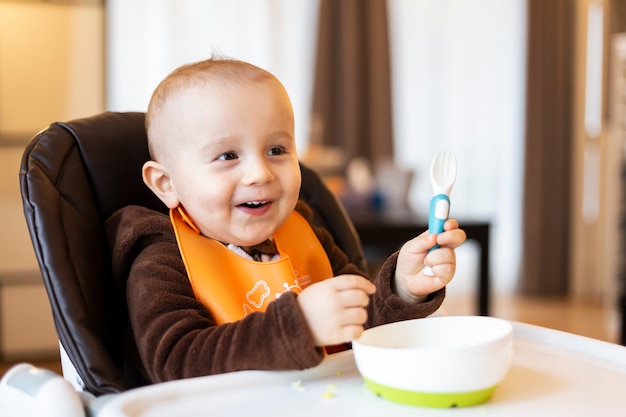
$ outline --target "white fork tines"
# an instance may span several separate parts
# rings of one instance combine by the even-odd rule
[[[456,178],[456,159],[455,154],[449,151],[441,151],[436,154],[431,165],[431,181],[434,195],[441,194],[450,195],[451,190]]]

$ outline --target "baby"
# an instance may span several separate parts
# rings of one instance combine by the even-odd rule
[[[327,230],[311,225],[312,212],[305,202],[298,201],[301,177],[294,135],[294,113],[286,90],[273,74],[248,63],[217,57],[177,68],[160,83],[153,95],[145,118],[151,158],[143,167],[143,181],[170,210],[170,217],[138,206],[123,207],[106,222],[113,256],[114,278],[125,283],[130,324],[129,353],[136,358],[134,366],[146,381],[154,382],[249,369],[271,370],[302,369],[318,365],[330,348],[355,340],[366,328],[396,321],[424,317],[436,311],[443,301],[446,286],[454,275],[456,264],[454,249],[464,242],[465,234],[454,219],[447,220],[443,234],[431,235],[425,232],[404,244],[385,264],[372,281],[346,258]],[[435,276],[423,275],[424,265],[431,266]],[[437,243],[441,247],[428,252]]]

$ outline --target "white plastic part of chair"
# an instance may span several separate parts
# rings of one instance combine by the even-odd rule
[[[61,361],[61,366],[64,379],[70,383],[76,391],[84,391],[84,385],[83,381],[70,359],[69,356],[59,340],[60,357]]]
[[[50,417],[86,417],[82,398],[66,380],[59,375],[47,369],[42,369],[26,363],[22,363],[13,366],[8,370],[0,381],[0,414],[4,417],[21,417],[25,416]]]

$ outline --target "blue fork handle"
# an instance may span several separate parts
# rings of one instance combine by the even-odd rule
[[[443,232],[445,222],[448,218],[450,206],[449,196],[445,194],[438,194],[433,196],[430,202],[429,216],[428,225],[430,234],[439,234]],[[435,245],[428,251],[431,251],[439,247],[439,245]]]

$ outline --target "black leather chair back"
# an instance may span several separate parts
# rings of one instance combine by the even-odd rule
[[[135,204],[166,212],[166,208],[142,182],[141,167],[149,158],[143,113],[107,113],[63,123],[54,123],[34,137],[25,149],[20,170],[20,183],[26,221],[48,295],[58,337],[80,377],[86,390],[96,395],[121,392],[145,383],[133,369],[128,369],[124,356],[123,341],[124,330],[128,327],[124,288],[116,288],[111,278],[110,254],[104,229],[104,222],[114,212],[125,205]],[[339,202],[312,170],[302,166],[303,178],[301,196],[314,210],[316,223],[328,228],[350,259],[365,271],[365,263],[360,242],[353,226]]]

